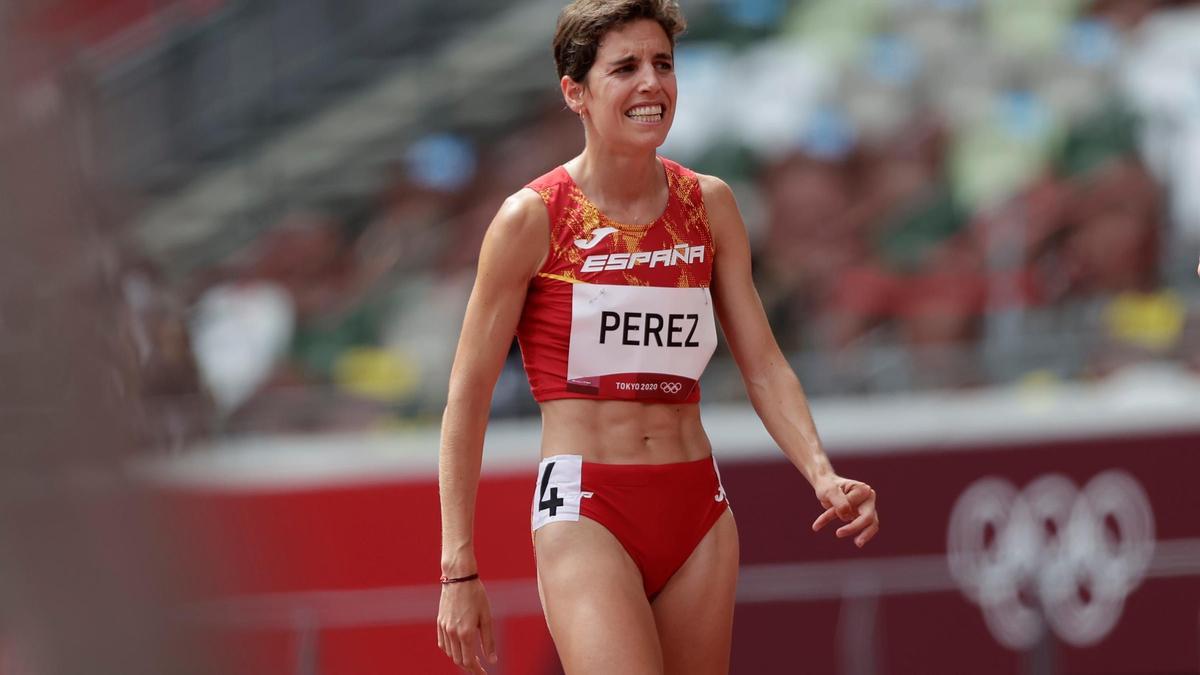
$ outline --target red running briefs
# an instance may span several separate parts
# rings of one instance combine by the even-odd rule
[[[641,571],[646,596],[652,600],[687,559],[728,505],[714,457],[687,462],[655,465],[602,464],[582,461],[581,455],[557,455],[543,459],[539,467],[532,508],[531,531],[556,521],[579,521],[580,515],[600,523],[617,538]]]

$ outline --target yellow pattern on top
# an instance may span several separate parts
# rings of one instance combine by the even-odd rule
[[[621,223],[608,218],[583,192],[568,174],[567,202],[560,212],[558,226],[565,229],[568,236],[552,237],[551,249],[553,257],[571,268],[583,265],[586,252],[574,245],[574,240],[590,240],[595,230],[602,227],[613,227],[616,231],[612,234],[611,249],[614,253],[633,253],[642,251],[642,243],[648,233],[661,224],[672,246],[680,244],[706,244],[710,255],[716,252],[702,205],[696,203],[698,181],[696,177],[679,173],[668,168],[665,171],[669,196],[676,198],[683,209],[687,222],[681,223],[676,221],[669,202],[662,215],[652,223],[639,225]],[[684,265],[676,267],[677,277],[674,284],[681,288],[695,286],[699,283],[693,272]],[[539,276],[577,283],[582,283],[569,270],[562,276],[544,273]],[[629,285],[650,285],[649,281],[627,272],[623,275]],[[554,186],[537,191],[549,204]],[[700,235],[700,241],[696,241],[696,234]]]
[[[550,279],[562,281],[573,284],[586,283],[574,277],[570,271],[563,274],[556,274],[539,272],[537,276]]]
[[[698,182],[694,176],[680,175],[674,185],[674,191],[677,199],[688,209],[689,213],[697,207],[692,201],[692,195]]]

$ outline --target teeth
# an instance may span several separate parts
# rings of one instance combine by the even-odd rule
[[[632,109],[625,114],[628,116],[648,116],[661,115],[663,111],[663,107],[660,105],[654,105],[650,106],[640,106]]]

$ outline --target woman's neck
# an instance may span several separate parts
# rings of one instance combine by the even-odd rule
[[[568,164],[575,180],[589,197],[605,204],[617,204],[634,205],[644,201],[656,202],[660,192],[666,188],[661,167],[654,153],[622,154],[602,153],[588,147],[582,153]]]

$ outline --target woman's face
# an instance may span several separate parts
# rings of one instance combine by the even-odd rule
[[[655,20],[643,19],[626,24],[607,33],[601,40],[595,60],[582,85],[564,77],[562,84],[569,105],[577,112],[581,112],[591,140],[597,140],[611,146],[653,150],[664,142],[672,122],[677,92],[671,43],[664,30]]]

